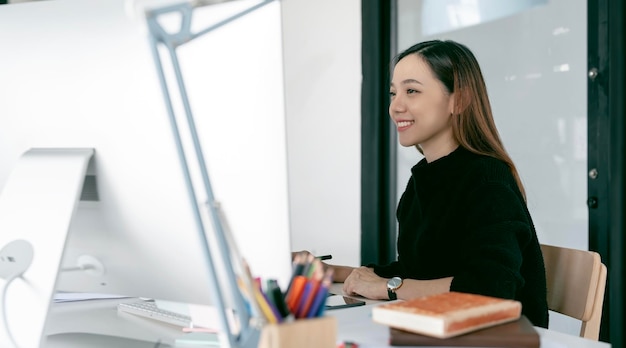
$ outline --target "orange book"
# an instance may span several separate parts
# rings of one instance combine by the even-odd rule
[[[432,337],[447,338],[519,319],[521,315],[521,303],[517,301],[467,293],[453,292],[439,294],[412,299],[407,301],[400,301],[378,305],[372,309],[372,318],[374,322],[387,325],[391,327]]]

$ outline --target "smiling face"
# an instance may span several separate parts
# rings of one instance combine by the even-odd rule
[[[399,61],[394,68],[390,90],[391,102],[389,108],[389,113],[397,128],[399,141],[401,145],[406,147],[419,145],[429,163],[452,152],[458,145],[452,134],[451,120],[454,103],[453,94],[449,93],[441,82],[433,74],[432,70],[425,62],[422,57],[415,54],[410,54]]]

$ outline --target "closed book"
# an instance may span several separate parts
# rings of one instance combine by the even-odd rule
[[[460,347],[495,347],[518,348],[536,348],[540,347],[540,339],[539,335],[530,322],[523,314],[519,319],[512,322],[501,324],[450,338],[446,338],[442,339],[413,333],[397,329],[390,328],[389,344],[392,346],[431,346]]]
[[[521,303],[517,301],[461,292],[448,292],[440,294],[417,298],[406,301],[399,301],[376,306],[372,310],[372,318],[374,322],[387,325],[394,328],[429,336],[441,338],[453,337],[465,333],[519,319],[521,315]]]

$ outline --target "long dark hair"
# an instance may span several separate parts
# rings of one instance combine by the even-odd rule
[[[452,128],[455,139],[461,146],[474,153],[493,157],[503,161],[508,165],[525,200],[525,191],[517,170],[512,160],[504,148],[494,121],[485,83],[480,67],[473,53],[465,45],[449,40],[433,40],[419,43],[398,54],[393,61],[394,66],[403,58],[412,54],[418,55],[431,69],[435,77],[442,82],[449,93],[454,93],[455,106],[452,117]]]

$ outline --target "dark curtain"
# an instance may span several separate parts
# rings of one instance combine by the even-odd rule
[[[623,1],[607,0],[588,0],[588,170],[589,244],[589,248],[600,253],[608,270],[607,285],[600,336],[600,340],[609,342],[615,347],[623,347],[625,343],[623,333],[626,309],[624,299],[625,260],[624,215],[625,180],[624,163],[626,156],[624,141],[625,134],[624,83],[626,79],[624,67],[624,22],[625,18]]]
[[[388,111],[389,66],[395,38],[392,19],[396,1],[380,1],[362,0],[362,75],[361,112],[362,116],[361,135],[361,264],[386,263],[395,259],[396,252],[395,201],[395,134],[390,126]]]

